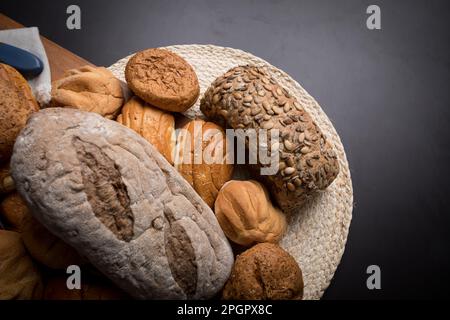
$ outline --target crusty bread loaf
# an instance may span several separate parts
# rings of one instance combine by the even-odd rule
[[[133,97],[123,106],[121,113],[115,120],[138,133],[155,147],[166,159],[169,163],[174,164],[173,153],[174,153],[176,136],[175,133],[175,120],[173,115],[153,107],[146,103],[138,97]]]
[[[280,138],[276,141],[269,141],[269,149],[279,153],[279,171],[274,175],[260,177],[269,187],[281,208],[288,210],[302,205],[308,196],[319,190],[323,190],[333,182],[339,171],[339,165],[336,154],[332,146],[315,123],[296,98],[292,96],[262,69],[254,66],[242,66],[234,68],[215,80],[201,101],[201,111],[209,118],[220,123],[225,123],[234,129],[254,129],[279,130]],[[256,171],[261,168],[261,163],[251,166]]]
[[[227,144],[225,132],[222,128],[211,122],[206,122],[202,120],[191,120],[182,127],[177,140],[177,159],[176,168],[197,192],[208,205],[212,208],[219,191],[226,182],[231,180],[233,172],[233,164],[227,162],[226,148]],[[197,156],[200,163],[196,164]],[[198,150],[195,150],[198,144]]]
[[[16,138],[20,131],[25,125],[28,118],[32,113],[39,110],[39,106],[35,99],[27,82],[20,73],[10,66],[0,63],[0,163],[4,163],[8,161],[11,155]]]
[[[192,188],[151,144],[132,130],[93,113],[64,108],[49,108],[37,113],[32,117],[17,140],[11,160],[12,173],[18,190],[37,219],[50,231],[73,247],[99,270],[134,297],[144,299],[196,299],[212,297],[221,289],[228,277],[233,263],[233,255],[229,244],[212,211]]]

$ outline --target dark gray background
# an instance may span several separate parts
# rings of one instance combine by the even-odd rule
[[[96,64],[106,66],[139,49],[175,44],[208,43],[243,49],[263,58],[287,72],[296,79],[315,97],[332,120],[344,143],[352,172],[355,200],[355,208],[346,250],[332,283],[325,295],[326,299],[429,298],[448,298],[450,279],[450,189],[448,184],[450,159],[449,38],[450,6],[448,1],[167,1],[39,1],[1,0],[0,11],[28,26],[39,26],[42,34]],[[65,27],[65,9],[70,4],[79,4],[82,10],[82,31],[68,31]],[[378,4],[382,11],[382,31],[369,31],[365,25],[366,17],[365,10],[369,4]],[[372,264],[380,265],[382,272],[382,291],[369,291],[366,287],[366,267]]]

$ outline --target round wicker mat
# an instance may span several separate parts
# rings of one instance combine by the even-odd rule
[[[197,74],[201,88],[200,97],[205,93],[211,82],[231,68],[239,65],[252,64],[265,68],[272,76],[298,100],[319,126],[323,132],[334,145],[340,162],[340,174],[331,186],[310,201],[298,212],[291,216],[287,232],[280,245],[291,254],[298,262],[303,272],[305,286],[304,299],[320,299],[324,291],[330,283],[344,251],[352,215],[353,201],[353,194],[352,183],[348,164],[344,148],[338,135],[330,120],[315,100],[293,79],[288,75],[265,61],[253,55],[240,50],[209,45],[179,45],[166,48],[180,55],[192,65]],[[109,68],[117,78],[124,81],[124,69],[130,56],[117,62]],[[185,113],[188,118],[203,117],[199,108],[200,98],[195,105]]]

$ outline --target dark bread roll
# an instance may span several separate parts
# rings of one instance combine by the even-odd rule
[[[240,66],[234,68],[215,80],[201,101],[201,111],[211,120],[222,124],[224,123],[234,129],[254,129],[279,130],[279,140],[273,141],[268,140],[268,151],[279,152],[279,167],[277,173],[273,175],[261,176],[261,180],[266,183],[282,209],[289,210],[297,207],[304,203],[308,196],[319,190],[327,188],[334,180],[339,172],[339,165],[335,151],[320,129],[298,101],[283,88],[267,73],[261,68],[253,66]],[[256,171],[265,165],[259,163],[250,167]],[[248,150],[248,139],[246,145]]]
[[[303,292],[304,286],[303,282],[302,271],[293,257],[277,245],[269,243],[261,243],[244,252],[237,257],[230,277],[224,288],[222,296],[224,300],[301,300],[303,296]]]
[[[148,103],[163,110],[174,112],[184,112],[194,104],[198,98],[200,89],[197,76],[191,65],[180,56],[168,50],[162,49],[155,48],[140,51],[132,57],[127,64],[125,71],[125,75],[127,83],[130,88],[135,94]]]
[[[12,153],[14,143],[20,131],[24,127],[29,116],[34,112],[39,111],[39,106],[32,93],[31,89],[26,81],[20,73],[8,65],[0,64],[0,164],[8,161]]]

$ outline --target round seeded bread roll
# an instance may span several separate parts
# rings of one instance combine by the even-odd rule
[[[237,257],[230,277],[224,288],[222,297],[226,300],[301,300],[303,296],[303,289],[304,287],[302,273],[300,268],[292,256],[277,245],[268,243],[262,243],[254,246]]]
[[[184,112],[194,104],[198,98],[200,89],[196,73],[190,65],[182,58],[176,54],[164,49],[148,49],[138,53],[131,58],[126,66],[125,73],[126,80],[131,90],[138,96],[152,105],[164,110],[175,112]]]
[[[21,130],[25,125],[29,116],[34,112],[39,111],[39,106],[35,99],[27,82],[20,73],[10,66],[0,63],[0,164],[8,161],[12,154],[13,146],[18,135]]]
[[[278,84],[276,80],[261,68],[253,66],[240,66],[232,69],[215,80],[205,94],[200,107],[203,113],[210,119],[221,124],[226,124],[234,129],[241,129],[268,130],[269,139],[271,130],[278,130],[279,138],[274,141],[268,141],[266,151],[278,157],[279,166],[275,174],[263,175],[260,177],[268,186],[281,208],[289,211],[301,206],[310,195],[317,191],[327,188],[335,179],[339,172],[339,163],[334,149],[320,129],[304,109],[299,101]],[[249,167],[259,175],[261,168],[269,166],[259,163]],[[258,149],[263,148],[260,142]],[[246,147],[249,148],[247,140]]]

